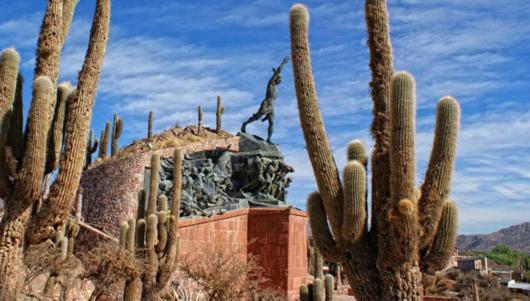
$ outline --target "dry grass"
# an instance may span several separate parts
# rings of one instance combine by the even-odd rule
[[[24,261],[25,266],[24,289],[25,292],[31,292],[34,290],[33,286],[36,278],[47,279],[42,292],[34,294],[40,294],[44,299],[49,298],[54,298],[59,291],[62,300],[70,291],[81,283],[82,279],[83,267],[81,262],[75,256],[69,256],[65,259],[61,258],[60,250],[50,241],[45,242],[37,245],[33,245],[28,248]]]
[[[132,278],[140,275],[141,264],[136,257],[128,251],[120,249],[116,244],[110,243],[101,243],[88,252],[80,254],[79,257],[83,263],[85,268],[83,278],[92,281],[95,287],[91,299],[95,299],[115,288],[122,286],[126,278]],[[120,295],[123,294],[122,289]]]
[[[222,131],[218,134],[214,130],[204,127],[200,134],[197,134],[197,127],[192,125],[184,128],[172,128],[150,138],[145,138],[140,140],[134,141],[129,145],[119,150],[117,154],[113,157],[108,157],[104,159],[98,158],[89,168],[93,167],[108,161],[118,158],[122,158],[161,149],[174,148],[192,143],[230,138],[234,136],[228,132]]]
[[[499,283],[498,279],[494,276],[488,275],[482,275],[475,271],[466,272],[466,273],[461,272],[456,269],[452,269],[442,272],[437,272],[434,276],[424,275],[423,279],[425,291],[427,295],[450,296],[456,296],[462,300],[473,300],[474,292],[473,285],[476,284],[479,289],[480,300],[485,301],[525,300],[529,300],[528,296],[523,295],[512,291]]]
[[[191,288],[196,292],[201,292],[202,296],[201,300],[210,301],[252,300],[263,301],[285,300],[285,297],[273,290],[269,290],[263,289],[264,284],[269,281],[263,275],[263,271],[254,255],[247,258],[242,258],[239,249],[228,246],[218,246],[204,250],[199,253],[189,254],[181,257],[179,270],[186,281],[186,285]]]

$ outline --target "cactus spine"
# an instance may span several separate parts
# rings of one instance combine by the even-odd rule
[[[368,160],[362,143],[354,140],[347,149],[348,162],[341,183],[318,106],[316,90],[311,69],[308,38],[308,11],[302,4],[293,5],[290,16],[291,47],[295,86],[301,124],[319,191],[310,195],[308,201],[309,218],[316,245],[326,258],[343,263],[349,282],[356,284],[352,287],[356,300],[422,300],[422,273],[432,273],[445,264],[453,248],[456,231],[456,206],[447,200],[454,161],[460,111],[458,103],[452,97],[445,97],[438,103],[436,127],[432,153],[424,182],[419,190],[415,186],[414,134],[415,130],[415,95],[414,78],[406,72],[393,73],[391,47],[388,29],[388,14],[385,0],[365,0],[365,6],[372,79],[370,85],[372,89],[373,111],[372,135],[374,139],[374,148],[371,160],[372,181],[372,194],[371,222],[367,221],[367,191],[366,168]],[[369,232],[367,224],[372,224]]]
[[[136,220],[131,218],[120,226],[120,247],[145,259],[145,266],[142,270],[140,278],[127,279],[124,291],[124,300],[133,300],[140,287],[142,291],[142,300],[158,300],[160,292],[166,285],[171,275],[175,271],[178,257],[178,246],[179,242],[177,234],[178,228],[178,218],[180,206],[180,200],[182,155],[180,150],[175,150],[174,157],[174,178],[171,207],[168,211],[168,201],[165,195],[158,196],[159,155],[152,154],[151,164],[150,189],[146,210],[140,210]],[[139,206],[143,206],[145,194],[139,193]]]
[[[118,145],[118,141],[121,135],[123,127],[123,119],[119,118],[117,114],[114,114],[113,125],[112,132],[111,153],[111,157],[115,156],[117,153],[119,149]]]
[[[110,134],[110,123],[108,120],[105,125],[104,131],[103,129],[100,136],[99,154],[97,158],[104,159],[108,157],[108,142]]]
[[[0,166],[0,197],[5,201],[5,214],[0,225],[0,300],[16,300],[22,284],[21,277],[12,277],[21,274],[22,260],[28,246],[41,243],[54,236],[57,231],[65,222],[79,184],[84,159],[84,150],[103,58],[105,53],[109,27],[110,9],[110,0],[97,0],[88,46],[83,65],[79,73],[77,90],[72,97],[72,106],[67,106],[66,122],[65,126],[67,133],[59,163],[61,167],[46,199],[42,197],[42,186],[46,169],[46,155],[49,133],[56,111],[57,93],[60,53],[67,35],[77,0],[49,0],[40,30],[35,60],[36,64],[32,98],[26,126],[25,142],[21,142],[21,95],[22,79],[10,66],[13,77],[7,76],[5,60],[0,65],[0,84],[2,93],[0,99],[0,117],[3,124],[12,124],[14,131],[10,131],[9,136],[19,141],[11,141],[8,146],[1,140],[0,152],[9,157],[9,166],[5,166],[2,158]],[[10,189],[2,189],[6,173],[11,173],[13,181],[9,182]],[[31,208],[42,200],[41,210],[32,212]],[[11,98],[12,87],[17,87],[15,93],[15,107]],[[15,109],[12,120],[6,117],[5,113]]]
[[[224,108],[222,105],[222,103],[221,96],[217,96],[216,116],[216,133],[219,134],[222,129],[222,116],[224,112]]]
[[[153,132],[153,111],[150,111],[148,117],[148,131],[147,136],[149,139],[152,138]]]
[[[98,139],[94,139],[94,132],[91,128],[86,147],[85,170],[86,169],[92,164],[92,154],[94,154],[98,149]]]

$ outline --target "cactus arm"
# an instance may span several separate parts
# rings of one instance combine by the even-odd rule
[[[390,157],[391,175],[391,200],[393,208],[403,199],[414,200],[415,178],[414,142],[415,130],[415,86],[414,79],[409,73],[403,72],[399,72],[394,76],[392,84],[392,99],[390,111],[390,120],[391,134],[390,149],[391,153]]]
[[[442,210],[439,224],[438,225],[436,234],[431,244],[427,254],[422,259],[422,270],[427,273],[432,274],[437,271],[444,269],[447,265],[451,256],[452,256],[455,248],[457,232],[458,214],[455,202],[451,201],[445,201],[442,206]]]
[[[314,263],[314,277],[316,278],[323,279],[324,277],[323,270],[323,266],[324,262],[323,258],[321,254],[317,249],[314,254],[315,258]]]
[[[367,160],[368,160],[365,148],[363,143],[359,140],[353,140],[348,144],[347,149],[347,161],[357,161],[364,167],[365,171],[367,167]]]
[[[318,187],[335,237],[341,238],[340,233],[342,222],[343,195],[338,170],[335,163],[319,109],[315,85],[311,68],[308,37],[308,12],[306,7],[300,4],[296,4],[291,8],[290,17],[291,51],[295,87],[301,124],[306,144]]]
[[[86,169],[91,165],[92,161],[92,157],[94,146],[93,148],[94,142],[94,133],[93,129],[91,129],[88,136],[88,139],[86,147],[85,157],[85,169]],[[96,140],[96,151],[97,149],[97,138]]]
[[[222,128],[222,116],[224,112],[224,107],[223,109],[222,103],[221,96],[217,96],[216,116],[216,133],[219,134]]]
[[[448,196],[450,188],[452,172],[454,166],[457,137],[459,127],[460,111],[458,102],[453,97],[443,97],[439,102],[437,106],[437,114],[433,146],[424,182],[421,187],[421,196],[418,203],[420,223],[422,227],[422,249],[432,241],[437,224],[441,214],[441,206],[443,202]]]
[[[108,120],[105,125],[105,126],[104,130],[102,130],[100,138],[99,154],[98,157],[102,159],[103,159],[107,158],[108,154],[108,142],[110,134],[110,123]]]
[[[141,293],[149,296],[155,292],[155,288],[157,283],[157,275],[159,264],[158,260],[158,256],[155,249],[157,242],[158,233],[157,232],[158,220],[156,214],[152,214],[148,216],[147,222],[146,241],[146,267],[143,276],[144,289]]]
[[[17,85],[13,107],[13,113],[11,117],[11,125],[9,129],[8,147],[12,153],[12,157],[6,159],[9,160],[14,161],[14,168],[10,175],[11,177],[15,178],[18,167],[18,162],[19,162],[24,151],[24,128],[23,105],[23,76],[19,73],[17,80]]]
[[[129,225],[125,220],[121,225],[120,223],[119,236],[119,245],[121,249],[127,249],[127,241],[128,235]]]
[[[32,233],[33,238],[42,241],[50,234],[43,225],[50,225],[54,226],[63,223],[73,200],[78,187],[85,157],[85,143],[87,139],[95,96],[107,43],[110,23],[110,0],[97,0],[86,57],[78,77],[77,89],[72,99],[69,112],[67,113],[66,136],[63,154],[60,163],[60,169],[55,182],[50,189],[50,195],[46,205],[47,210],[41,210],[29,233]]]
[[[158,188],[159,180],[159,174],[160,158],[158,154],[153,154],[151,158],[151,165],[149,186],[149,190],[148,201],[146,211],[146,216],[156,213],[157,205]]]
[[[198,112],[197,110],[198,116],[197,133],[200,134],[202,130],[203,124],[203,113],[202,106],[199,105],[198,108]]]
[[[148,138],[152,138],[153,132],[153,111],[151,111],[149,112],[148,121],[148,131],[147,136]]]
[[[333,293],[335,285],[334,277],[330,274],[326,274],[325,278],[324,279],[325,297],[325,301],[332,301],[333,299]]]
[[[159,211],[158,232],[158,242],[156,246],[156,252],[160,254],[162,256],[165,250],[167,242],[168,234],[167,223],[167,212],[163,211]],[[161,198],[166,198],[164,194],[159,197],[159,202]]]
[[[57,167],[59,162],[63,144],[65,120],[66,120],[67,103],[69,98],[73,91],[72,85],[68,82],[65,82],[58,85],[57,94],[57,99],[52,122],[50,130],[48,134],[48,144],[46,168],[46,174],[53,172]]]
[[[314,192],[308,197],[307,207],[312,233],[316,244],[320,252],[329,260],[334,261],[340,257],[337,249],[336,242],[331,233],[329,228],[322,199],[318,192]]]
[[[19,71],[20,56],[15,49],[6,49],[2,51],[0,59],[0,127],[0,149],[2,150],[0,153],[0,197],[6,200],[11,191],[11,186],[8,180],[9,172],[7,165],[4,149],[7,144],[9,130],[10,126],[17,87],[17,78]]]
[[[96,152],[98,148],[99,143],[98,139],[95,139],[95,140],[92,147],[90,151],[92,154]]]
[[[325,301],[324,296],[324,292],[325,294],[323,283],[323,279],[317,278],[313,280],[313,285],[312,289],[313,291],[312,298],[313,296],[312,300],[317,301]]]
[[[48,76],[54,85],[55,85],[58,76],[60,55],[62,46],[61,35],[62,30],[63,14],[63,0],[49,0],[47,6],[41,27],[37,47],[37,53],[35,71],[35,77],[42,75]],[[48,104],[49,112],[53,112],[56,100],[51,98]]]
[[[63,0],[62,21],[62,26],[61,37],[60,37],[63,45],[66,38],[70,30],[72,21],[74,15],[75,9],[78,3],[78,0]]]
[[[356,243],[364,233],[366,226],[366,172],[364,166],[358,161],[350,161],[346,166],[344,170],[343,177],[344,203],[342,233],[343,237],[342,241],[352,244]]]
[[[133,252],[134,252],[136,244],[136,221],[133,217],[129,218],[127,222],[128,224],[128,229],[126,235],[127,235],[126,239],[127,241],[126,246],[128,251]]]
[[[178,247],[179,243],[178,234],[178,226],[180,207],[181,184],[182,172],[182,153],[180,149],[176,149],[173,156],[174,160],[173,178],[172,199],[171,209],[168,223],[167,242],[165,253],[164,263],[159,266],[159,283],[165,285],[169,279],[170,275],[175,271],[179,251]]]
[[[370,53],[370,66],[372,78],[370,84],[373,107],[373,119],[371,127],[371,131],[374,142],[371,160],[372,179],[371,208],[372,215],[371,226],[371,235],[377,238],[378,228],[386,229],[386,217],[387,208],[390,196],[390,159],[389,155],[390,129],[388,114],[390,109],[390,105],[391,83],[393,74],[392,47],[389,32],[388,17],[386,0],[365,0],[365,8],[366,24],[368,36],[367,42]]]
[[[174,157],[173,182],[172,193],[171,216],[174,217],[176,224],[171,227],[174,231],[170,231],[171,234],[170,237],[176,237],[177,233],[176,232],[178,224],[179,217],[180,211],[180,201],[182,185],[182,152],[179,148],[174,151]]]
[[[117,114],[114,114],[113,124],[112,131],[111,153],[111,157],[115,156],[119,150],[118,145],[118,141],[121,135],[123,127],[123,121],[120,117],[119,119]]]
[[[54,93],[54,89],[53,84],[49,78],[45,76],[40,76],[34,81],[33,88],[33,99],[28,116],[27,129],[27,146],[22,160],[19,174],[15,184],[14,197],[17,201],[17,206],[26,207],[39,198],[42,187],[42,180],[44,176],[46,140],[49,124],[47,121],[49,112],[46,107]]]

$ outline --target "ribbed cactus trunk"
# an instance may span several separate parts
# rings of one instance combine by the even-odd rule
[[[114,157],[117,153],[119,149],[118,142],[119,139],[121,135],[123,127],[123,119],[119,118],[117,114],[114,114],[113,125],[112,132],[111,153],[111,157]]]
[[[9,166],[0,166],[0,175],[11,174],[15,180],[7,191],[0,188],[0,196],[5,202],[5,214],[0,225],[0,300],[17,300],[23,278],[23,266],[22,259],[27,246],[40,243],[53,236],[64,223],[77,189],[85,155],[85,149],[91,113],[108,35],[110,12],[110,0],[97,0],[88,49],[82,69],[79,74],[77,91],[72,101],[73,105],[68,107],[66,116],[59,116],[64,106],[56,106],[57,96],[57,80],[60,54],[77,1],[73,0],[49,0],[39,36],[32,99],[27,121],[25,143],[11,141],[9,145],[0,145],[1,149],[9,158]],[[43,199],[42,187],[46,169],[46,155],[48,147],[48,137],[54,137],[49,131],[53,121],[66,117],[66,132],[63,153],[59,162],[61,168],[47,198]],[[13,77],[8,78],[0,71],[1,87],[12,87],[16,84],[18,91],[15,96],[15,103],[21,100],[21,92],[22,81],[20,76],[13,83]],[[11,137],[23,137],[19,132],[21,117],[17,114],[11,122],[17,130]],[[12,103],[0,99],[0,112],[10,111]],[[32,215],[31,207],[40,200],[44,201],[41,210]],[[12,108],[21,111],[21,103]],[[66,241],[63,245],[67,251],[70,244]],[[23,150],[15,145],[26,145]],[[56,126],[62,126],[60,119]]]
[[[98,158],[103,159],[107,158],[108,156],[108,143],[110,135],[110,123],[108,120],[105,125],[104,131],[103,129],[100,136],[100,141]]]
[[[197,133],[197,135],[200,135],[202,131],[203,125],[203,113],[202,106],[198,106],[197,115],[198,113]]]
[[[222,129],[222,116],[224,112],[224,108],[222,105],[222,103],[221,96],[217,96],[216,116],[216,133],[219,134]]]
[[[321,253],[331,261],[342,262],[354,294],[357,300],[423,300],[422,273],[434,273],[446,264],[454,248],[456,233],[457,212],[455,203],[447,199],[454,162],[456,141],[460,112],[458,103],[451,97],[442,98],[437,107],[436,128],[432,152],[424,181],[420,189],[416,187],[414,147],[415,123],[415,79],[406,72],[393,73],[386,0],[366,0],[366,17],[372,76],[371,88],[374,107],[372,129],[374,144],[371,163],[372,187],[371,227],[368,229],[367,186],[366,170],[368,159],[362,143],[355,139],[347,148],[347,164],[341,181],[321,117],[310,62],[308,35],[308,13],[306,8],[299,4],[293,6],[290,17],[293,72],[300,119],[305,141],[319,190],[309,196],[308,203],[309,218],[315,242]]]
[[[148,117],[148,127],[147,138],[152,138],[153,134],[153,111],[150,111]]]

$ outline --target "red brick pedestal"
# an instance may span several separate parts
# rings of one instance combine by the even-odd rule
[[[180,255],[182,255],[219,244],[228,244],[241,248],[244,258],[250,253],[258,257],[259,262],[264,269],[267,277],[271,279],[268,287],[278,289],[286,294],[289,300],[298,300],[299,285],[305,283],[307,272],[307,216],[305,212],[293,209],[275,208],[251,209],[242,209],[228,212],[222,215],[218,215],[207,218],[202,218],[183,220],[179,223],[180,249]]]

